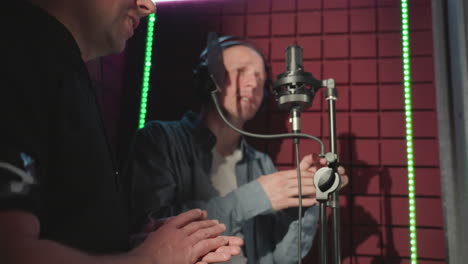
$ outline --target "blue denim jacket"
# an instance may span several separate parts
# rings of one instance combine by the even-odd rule
[[[189,209],[198,208],[206,210],[210,219],[217,219],[226,225],[225,235],[232,235],[243,232],[245,245],[243,249],[249,263],[297,263],[297,231],[298,227],[297,212],[289,213],[285,211],[273,212],[269,199],[261,186],[255,179],[259,177],[276,171],[273,163],[267,155],[254,149],[242,139],[241,146],[243,157],[236,166],[236,173],[238,188],[222,198],[212,185],[210,179],[210,171],[212,159],[212,150],[216,142],[216,137],[203,123],[195,113],[188,112],[182,120],[169,122],[153,121],[137,132],[132,146],[130,158],[126,170],[132,177],[132,214],[135,227],[141,227],[148,218],[161,218],[175,215]],[[316,206],[306,209],[302,222],[302,258],[306,255],[311,247],[316,228],[318,211]]]

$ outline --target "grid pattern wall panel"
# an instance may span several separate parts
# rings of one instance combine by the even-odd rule
[[[340,157],[351,178],[351,184],[342,192],[345,200],[343,211],[343,263],[390,263],[409,263],[408,213],[405,126],[402,74],[401,45],[401,23],[399,1],[355,0],[315,0],[311,1],[277,0],[248,0],[242,15],[246,16],[245,33],[249,38],[270,44],[265,51],[270,60],[273,76],[285,71],[284,52],[287,45],[298,44],[304,48],[304,67],[318,79],[335,78],[339,92],[337,120]],[[434,78],[433,67],[430,1],[416,1],[410,7],[411,46],[414,111],[413,113],[416,172],[417,215],[420,262],[440,263],[445,260],[439,178]],[[302,115],[303,131],[327,140],[328,136],[327,104],[323,100],[323,93],[318,93],[311,107]],[[294,158],[291,140],[284,140],[264,148],[281,168],[292,168]],[[268,132],[289,131],[288,114],[278,111],[273,99],[269,107]],[[301,154],[319,150],[315,143],[302,140]],[[305,261],[312,263],[317,259],[313,249]],[[222,24],[223,34],[237,34]]]
[[[404,100],[402,78],[400,0],[226,0],[215,2],[203,1],[160,6],[157,26],[156,59],[155,87],[164,87],[177,77],[189,75],[194,62],[180,57],[177,74],[164,66],[169,59],[165,53],[175,48],[183,48],[183,56],[194,58],[205,42],[206,33],[215,29],[220,35],[243,35],[255,41],[268,59],[274,77],[285,70],[285,48],[293,43],[303,46],[305,70],[310,72],[318,79],[335,78],[339,95],[337,106],[337,130],[339,155],[351,181],[341,194],[343,263],[409,263],[409,241]],[[429,0],[410,1],[410,15],[412,70],[412,84],[415,159],[418,250],[420,263],[444,263],[445,259],[438,153],[436,111],[432,46],[431,5]],[[303,131],[323,139],[328,144],[327,104],[320,90],[309,108],[302,115]],[[251,130],[269,133],[289,131],[288,113],[279,110],[271,95],[267,110],[259,115],[249,126]],[[293,168],[294,155],[292,139],[274,141],[252,140],[253,144],[271,155],[279,169]],[[187,103],[187,99],[179,99],[180,90],[171,98],[170,91],[160,91],[156,88],[151,95],[156,98],[152,119],[171,119],[164,110],[176,107],[173,102],[177,100]],[[317,143],[302,139],[301,155],[319,150]],[[304,263],[317,263],[317,242]],[[189,98],[194,92],[188,86],[185,93]]]

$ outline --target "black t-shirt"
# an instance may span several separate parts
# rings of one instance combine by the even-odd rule
[[[22,1],[15,0],[4,2],[0,16],[2,40],[0,44],[2,70],[0,74],[0,210],[19,209],[29,211],[37,216],[41,224],[41,237],[59,242],[92,253],[111,253],[128,249],[129,226],[126,196],[122,193],[117,170],[105,133],[94,90],[77,45],[72,36],[62,24],[40,9]]]

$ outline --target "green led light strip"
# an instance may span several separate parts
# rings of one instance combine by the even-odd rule
[[[146,119],[147,107],[148,94],[150,85],[150,75],[152,60],[152,51],[154,32],[154,25],[156,21],[156,17],[155,14],[150,14],[148,18],[148,23],[146,44],[144,65],[142,86],[141,97],[140,109],[139,120],[138,128],[142,128],[145,124]]]
[[[412,111],[411,86],[410,52],[409,31],[409,23],[408,0],[401,0],[402,36],[402,49],[403,65],[405,110],[406,124],[406,144],[407,158],[408,180],[409,215],[409,226],[410,252],[411,264],[417,264],[417,245],[416,222],[415,184],[414,161],[413,134]]]

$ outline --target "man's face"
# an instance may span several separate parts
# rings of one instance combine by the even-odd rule
[[[102,53],[106,54],[120,52],[125,48],[126,41],[134,34],[134,31],[140,22],[140,19],[156,11],[155,3],[151,0],[80,0],[83,17],[81,24],[82,29],[86,32],[86,42],[96,46],[92,47],[97,49],[98,53]]]
[[[256,51],[249,47],[241,45],[237,45],[223,50],[223,57],[224,63],[227,73],[226,85],[220,96],[221,104],[231,120],[245,122],[254,117],[260,106],[263,98],[263,89],[266,78],[266,74],[262,57]]]

